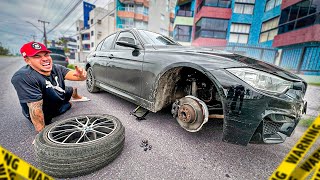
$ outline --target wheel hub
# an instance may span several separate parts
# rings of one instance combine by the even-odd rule
[[[208,118],[209,114],[208,109],[205,103],[199,99],[193,96],[186,96],[182,98],[173,103],[171,112],[176,119],[180,125],[181,127],[190,132],[195,132],[199,131],[202,127],[208,120]]]
[[[185,104],[181,106],[178,111],[178,116],[179,120],[180,120],[186,123],[194,123],[196,120],[196,114],[195,110],[192,106],[188,104]]]

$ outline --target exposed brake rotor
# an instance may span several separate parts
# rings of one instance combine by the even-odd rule
[[[173,117],[177,120],[181,127],[190,132],[195,132],[199,131],[202,127],[208,120],[209,113],[206,105],[204,102],[197,98],[189,95],[182,98],[173,103],[171,113],[172,111]]]

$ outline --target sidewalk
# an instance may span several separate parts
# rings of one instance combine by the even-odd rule
[[[308,117],[312,116],[313,117],[318,117],[316,116],[320,115],[320,86],[309,85],[307,88],[307,91],[304,98],[307,102],[307,112],[304,116]]]

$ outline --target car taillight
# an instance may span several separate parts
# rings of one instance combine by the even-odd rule
[[[65,60],[67,63],[69,61],[68,57],[66,57]]]

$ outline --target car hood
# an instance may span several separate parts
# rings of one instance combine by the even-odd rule
[[[228,52],[220,50],[207,48],[203,48],[183,46],[153,46],[154,49],[161,51],[183,53],[188,53],[199,54],[213,58],[212,57],[212,56],[217,57],[221,57],[217,60],[212,59],[212,62],[215,63],[223,64],[224,65],[219,67],[223,68],[244,67],[249,67],[263,71],[271,73],[289,80],[296,81],[304,81],[303,79],[298,76],[279,67],[265,62],[248,57],[241,55]],[[200,65],[201,63],[201,59],[199,63]],[[207,64],[207,60],[205,60],[206,62]]]

